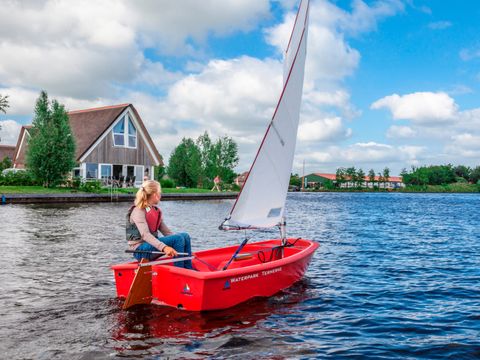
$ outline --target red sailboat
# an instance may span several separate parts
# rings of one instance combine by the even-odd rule
[[[285,55],[283,90],[274,113],[245,182],[229,214],[220,226],[221,230],[250,230],[270,228],[278,226],[280,230],[280,238],[251,243],[246,238],[240,245],[194,252],[193,256],[140,263],[134,262],[112,266],[115,276],[117,296],[126,298],[124,309],[136,304],[154,303],[195,311],[211,310],[229,308],[254,297],[269,296],[289,287],[302,278],[318,245],[315,241],[298,238],[287,238],[284,213],[286,200],[296,141],[303,85],[308,26],[309,1],[303,0],[300,4],[294,26]],[[191,258],[196,271],[172,266],[174,262]]]

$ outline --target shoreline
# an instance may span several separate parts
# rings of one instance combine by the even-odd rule
[[[134,200],[135,194],[118,193],[113,195],[109,194],[85,193],[50,193],[46,194],[32,193],[0,193],[0,205],[14,204],[73,203],[78,203],[119,202],[130,202]],[[236,199],[238,192],[203,192],[201,193],[162,193],[162,201],[190,201],[215,200]],[[312,193],[380,193],[427,194],[436,193],[443,194],[452,194],[456,193],[465,194],[478,194],[480,191],[451,191],[407,190],[403,189],[389,190],[380,190],[345,189],[341,190],[297,191],[305,194]]]
[[[53,204],[58,203],[77,203],[100,202],[130,202],[134,200],[136,194],[118,194],[112,195],[108,194],[78,193],[54,194],[20,194],[5,194],[1,195],[0,203],[3,205],[12,204],[36,204],[49,203]],[[210,193],[162,193],[162,201],[185,200],[193,201],[206,200],[214,200],[235,199],[239,193],[236,192],[215,192]]]

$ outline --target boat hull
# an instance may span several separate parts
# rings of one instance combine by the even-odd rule
[[[292,246],[280,248],[282,242],[278,239],[247,244],[240,253],[237,260],[232,262],[226,270],[222,270],[237,248],[236,246],[195,252],[194,266],[198,271],[189,270],[169,265],[153,265],[151,274],[152,290],[151,303],[171,306],[181,309],[196,311],[215,310],[228,308],[255,297],[267,297],[289,287],[294,283],[302,278],[315,251],[318,247],[318,243],[309,240],[299,239],[287,239]],[[138,266],[137,262],[113,266],[117,288],[117,296],[126,298]]]

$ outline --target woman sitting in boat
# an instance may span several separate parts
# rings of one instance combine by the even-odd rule
[[[183,253],[191,254],[191,243],[190,236],[186,233],[180,233],[174,234],[165,223],[162,218],[162,212],[157,206],[161,198],[161,188],[159,183],[153,180],[149,180],[144,182],[136,194],[135,205],[130,208],[127,215],[126,228],[126,236],[128,241],[129,249],[139,251],[133,254],[138,261],[145,257],[148,260],[153,260],[161,255],[154,253],[159,251],[164,253],[168,256],[177,256],[178,252]],[[190,260],[174,262],[175,266],[192,269],[192,264]],[[159,232],[165,236],[159,237]]]

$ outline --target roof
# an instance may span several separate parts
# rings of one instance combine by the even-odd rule
[[[20,130],[20,131],[15,149],[13,160],[14,164],[20,163],[24,165],[25,163],[25,151],[21,151],[22,149],[22,142],[24,138],[25,133],[29,135],[29,131],[32,127],[32,125],[23,125]]]
[[[87,151],[110,126],[117,118],[130,104],[120,104],[122,105],[109,106],[68,112],[69,120],[71,129],[76,141],[76,152],[75,156],[77,160]]]
[[[314,173],[309,175],[315,175],[319,177],[325,178],[329,180],[335,181],[336,179],[336,174],[318,173]],[[402,177],[396,176],[389,176],[389,182],[402,182]],[[375,180],[373,181],[382,181],[384,180],[380,180],[380,176],[375,176]],[[365,182],[366,181],[370,181],[370,179],[368,175],[364,177]],[[345,179],[347,180],[350,178],[347,176],[345,176]]]
[[[1,161],[6,157],[11,158],[9,159],[13,161],[13,159],[16,147],[12,145],[0,145],[0,161]]]
[[[156,157],[161,162],[162,158],[147,131],[140,116],[132,104],[120,104],[118,105],[108,106],[68,112],[69,119],[72,132],[76,140],[76,159],[79,160],[114,122],[123,111],[130,107],[136,118],[145,136],[145,139],[149,144]]]
[[[336,180],[336,175],[334,174],[318,173],[313,173],[313,175],[315,175],[319,177],[325,178],[329,180],[333,180],[332,181]]]

